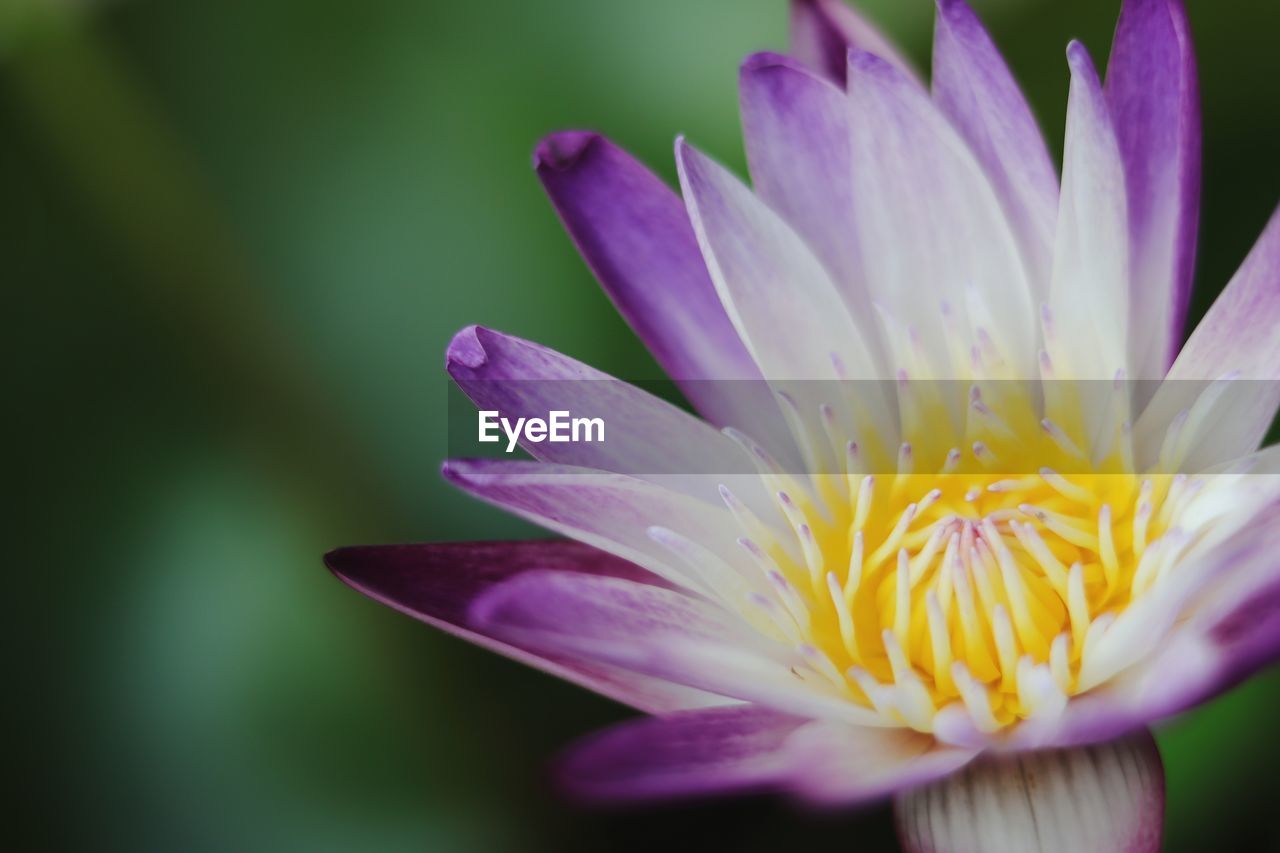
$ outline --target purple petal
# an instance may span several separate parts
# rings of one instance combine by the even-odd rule
[[[1158,378],[1177,354],[1191,289],[1195,258],[1201,171],[1201,135],[1199,97],[1194,51],[1182,0],[1124,0],[1107,69],[1106,96],[1112,112],[1126,172],[1132,252],[1132,349],[1136,377]]]
[[[782,215],[805,240],[825,266],[854,316],[872,316],[871,300],[862,279],[854,221],[849,143],[849,107],[843,91],[793,60],[770,52],[750,56],[740,70],[740,99],[746,149],[753,186],[760,199]]]
[[[326,565],[345,583],[373,599],[445,631],[646,712],[657,713],[724,703],[724,699],[670,683],[644,677],[577,656],[538,653],[476,631],[465,616],[472,602],[484,592],[522,572],[539,568],[627,579],[637,583],[661,583],[659,579],[631,563],[576,542],[541,540],[521,542],[444,543],[425,545],[360,546],[337,549],[325,556]]]
[[[442,470],[446,479],[472,494],[542,526],[627,559],[680,586],[706,592],[706,585],[672,554],[649,535],[650,528],[656,526],[669,529],[729,561],[744,576],[753,577],[759,573],[735,541],[741,534],[726,510],[637,478],[571,466],[513,460],[450,460]]]
[[[1280,559],[1272,567],[1275,575],[1265,587],[1251,590],[1250,595],[1213,621],[1206,638],[1216,651],[1219,665],[1213,677],[1200,688],[1200,694],[1205,697],[1211,697],[1237,684],[1280,659]]]
[[[595,578],[552,572],[526,573],[490,591],[472,606],[471,618],[489,633],[550,654],[580,655],[613,666],[713,693],[766,706],[782,713],[860,723],[876,719],[873,713],[855,705],[843,694],[795,675],[799,657],[790,649],[765,637],[732,612],[683,592],[609,578]]]
[[[902,788],[918,785],[955,771],[974,756],[971,752],[938,748],[931,737],[903,729],[870,729],[838,723],[808,722],[753,706],[701,710],[623,724],[599,734],[570,749],[561,774],[571,792],[593,800],[648,800],[758,790],[785,790],[815,805],[843,806],[882,798]]]
[[[594,646],[602,658],[629,658],[637,644],[657,636],[692,644],[709,640],[771,653],[774,648],[735,615],[707,601],[676,590],[620,578],[553,571],[529,571],[491,589],[471,604],[471,621],[477,625],[495,628],[501,635],[540,635],[547,646],[567,647],[581,641]],[[612,649],[613,644],[632,648]]]
[[[1055,169],[1032,111],[1000,54],[978,18],[964,0],[939,0],[933,47],[933,96],[941,111],[948,116],[971,147],[994,184],[1028,262],[1034,285],[1046,289],[1050,271],[1059,191]]]
[[[1023,259],[992,185],[966,143],[925,93],[883,60],[866,53],[851,50],[848,86],[851,107],[850,142],[854,213],[866,283],[888,324],[913,331],[928,357],[938,366],[952,363],[948,344],[958,333],[967,342],[976,341],[980,327],[996,342],[1014,375],[1034,375],[1034,305]],[[949,306],[957,328],[953,332],[943,310]]]
[[[842,87],[846,79],[848,48],[855,47],[880,56],[900,69],[905,76],[922,85],[915,69],[901,54],[873,25],[841,0],[791,0],[790,53],[815,70]]]
[[[545,417],[553,410],[569,411],[573,417],[599,418],[605,423],[604,441],[537,442],[521,444],[532,456],[542,460],[650,478],[709,501],[719,502],[716,479],[690,472],[725,475],[745,470],[741,450],[719,431],[670,404],[595,369],[539,345],[478,326],[470,326],[456,334],[448,348],[445,369],[480,410],[495,410],[506,418]],[[744,493],[743,497],[758,505],[767,499],[762,493],[757,499]]]
[[[595,801],[650,800],[758,790],[774,787],[789,766],[783,748],[787,738],[804,720],[748,705],[703,710],[627,722],[589,737],[570,749],[558,769],[564,787],[576,797]]]
[[[1164,769],[1152,736],[1146,731],[1108,744],[1080,748],[983,756],[959,773],[898,797],[895,803],[899,838],[908,853],[931,851],[1095,851],[1099,853],[1152,853],[1160,849],[1165,799]]]
[[[699,411],[715,424],[744,423],[740,402],[734,398],[722,399],[722,383],[696,380],[756,379],[760,377],[729,321],[711,283],[681,201],[669,187],[622,150],[598,134],[570,131],[551,135],[538,144],[534,157],[535,169],[571,237],[611,299],[669,376],[676,380]]]

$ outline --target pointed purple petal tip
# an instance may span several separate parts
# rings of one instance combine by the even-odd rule
[[[848,66],[852,69],[866,73],[884,77],[891,77],[898,73],[890,62],[872,52],[855,47],[850,47],[847,52]]]
[[[908,78],[920,84],[920,77],[897,48],[868,20],[843,0],[792,0],[790,19],[791,36],[789,53],[837,85],[844,85],[848,68],[844,49],[852,45],[866,49],[880,56],[899,69]]]
[[[537,467],[539,463],[525,460],[508,460],[477,458],[456,458],[444,460],[441,464],[441,475],[445,480],[466,490],[502,474],[529,473],[530,468],[525,466]]]
[[[379,581],[384,579],[388,561],[393,555],[411,550],[414,546],[391,545],[358,545],[339,547],[329,551],[322,558],[325,566],[338,580],[358,592],[386,604],[394,604],[378,591]]]
[[[484,345],[479,335],[489,331],[477,325],[470,325],[457,332],[448,345],[446,351],[446,371],[453,375],[458,365],[473,370],[484,366],[488,358]]]
[[[327,569],[341,580],[347,583],[348,573],[352,567],[358,564],[357,555],[362,549],[358,546],[344,546],[329,551],[323,557],[323,562]]]
[[[677,163],[678,172],[684,170],[687,165],[684,160],[692,153],[696,155],[696,150],[688,141],[685,135],[682,133],[676,136],[673,143],[674,153]]]
[[[443,479],[448,482],[455,485],[459,485],[465,482],[466,477],[459,460],[446,459],[441,464],[440,471]]]
[[[569,130],[553,133],[539,141],[534,150],[533,163],[535,170],[540,173],[566,171],[574,167],[601,138],[600,134],[590,131]]]
[[[683,133],[675,138],[675,153],[677,172],[682,190],[687,198],[690,194],[692,185],[700,185],[708,180],[708,174],[709,168],[713,168],[709,158],[686,138]]]
[[[949,23],[955,24],[960,23],[978,23],[978,17],[966,0],[936,0],[936,7],[938,12],[947,19]]]
[[[1077,73],[1094,70],[1093,62],[1090,53],[1084,44],[1078,40],[1073,39],[1067,44],[1066,53],[1068,63],[1072,71]]]
[[[989,40],[989,37],[978,15],[965,0],[936,0],[937,24],[945,27],[959,38],[971,40]]]
[[[796,58],[770,51],[763,51],[749,55],[741,64],[740,71],[744,75],[754,72],[780,67],[800,71],[809,74],[813,73],[810,68]]]

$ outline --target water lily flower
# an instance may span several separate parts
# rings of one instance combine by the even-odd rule
[[[352,587],[407,614],[648,713],[584,741],[559,766],[567,787],[595,800],[649,799],[771,789],[832,806],[895,796],[901,841],[910,850],[1156,850],[1160,842],[1165,779],[1148,725],[1205,701],[1271,662],[1280,646],[1280,452],[1261,448],[1280,398],[1280,216],[1274,216],[1232,280],[1183,345],[1198,218],[1200,125],[1194,52],[1181,0],[1124,0],[1104,84],[1083,44],[1067,47],[1071,78],[1061,179],[1026,101],[981,23],[963,0],[938,0],[930,87],[884,37],[839,0],[794,0],[790,54],[754,54],[741,65],[741,106],[751,186],[682,139],[676,141],[679,195],[601,135],[558,132],[537,145],[535,169],[574,242],[625,318],[701,416],[697,417],[544,347],[481,327],[464,328],[447,348],[447,372],[482,409],[533,417],[551,408],[609,412],[608,442],[526,444],[533,460],[448,461],[443,476],[466,492],[546,527],[564,539],[341,548],[327,564]]]

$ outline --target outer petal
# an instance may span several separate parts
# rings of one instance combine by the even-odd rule
[[[855,317],[873,317],[871,300],[862,277],[856,227],[854,222],[849,142],[850,109],[843,91],[792,59],[768,52],[749,56],[740,71],[740,98],[745,144],[754,190],[764,202],[784,217],[819,257]]]
[[[1177,354],[1190,295],[1195,258],[1201,171],[1201,139],[1199,94],[1193,46],[1182,0],[1124,0],[1107,69],[1106,95],[1112,113],[1126,171],[1132,252],[1131,349],[1136,377],[1158,378]]]
[[[789,780],[789,787],[806,800],[819,805],[837,806],[882,798],[897,791],[914,787],[953,773],[973,759],[977,752],[940,745],[933,737],[906,728],[874,729],[829,722],[815,722],[797,731],[787,748],[796,766]]]
[[[750,463],[737,445],[706,423],[641,390],[540,345],[474,325],[459,332],[447,348],[446,367],[451,376],[480,409],[497,410],[503,417],[545,417],[553,410],[569,410],[574,417],[598,417],[605,422],[604,441],[546,442],[522,444],[525,450],[540,460],[617,472],[652,480],[709,501],[717,501],[717,477],[751,472]],[[743,489],[740,495],[756,506],[768,505],[762,490],[754,496]],[[745,487],[754,477],[734,477]]]
[[[660,583],[659,579],[628,562],[579,543],[555,540],[518,542],[445,543],[425,545],[362,546],[338,549],[325,556],[326,565],[344,582],[373,599],[445,631],[646,712],[655,713],[727,703],[731,700],[639,675],[576,656],[538,653],[479,632],[465,617],[470,604],[486,590],[526,570],[544,569],[623,578],[640,583]]]
[[[791,660],[789,651],[758,634],[741,617],[701,598],[661,586],[619,578],[558,571],[533,571],[524,573],[492,589],[472,603],[471,612],[475,625],[492,626],[509,636],[539,635],[547,646],[569,647],[581,643],[589,644],[600,657],[630,659],[638,645],[657,637],[691,644],[715,642],[783,660]]]
[[[725,576],[755,579],[760,573],[735,541],[740,534],[727,510],[635,478],[572,466],[522,461],[450,460],[442,469],[446,479],[476,496],[556,532],[608,551],[642,566],[670,582],[701,593],[712,593],[707,578],[652,538],[648,532],[656,525],[700,544],[711,555],[719,555],[713,568]],[[721,565],[719,558],[733,561],[732,565]]]
[[[983,851],[987,853],[1073,853],[1086,850],[1098,853],[1153,853],[1160,848],[1165,796],[1163,767],[1153,738],[1144,732],[1123,740],[1093,747],[983,757],[956,775],[900,796],[896,802],[898,828],[904,849],[910,853],[933,851]]]
[[[732,320],[765,376],[771,380],[809,380],[842,378],[834,366],[843,362],[851,379],[874,378],[880,374],[857,326],[851,317],[825,270],[798,235],[728,171],[680,140],[675,147],[681,183],[692,220],[715,285]]]
[[[1280,213],[1276,212],[1242,265],[1190,337],[1138,425],[1137,434],[1151,447],[1180,410],[1189,409],[1205,387],[1204,382],[1230,376],[1243,381],[1220,402],[1213,429],[1201,429],[1188,453],[1187,470],[1197,470],[1217,465],[1255,450],[1263,440],[1280,403]]]
[[[557,770],[565,788],[580,798],[598,801],[647,800],[757,790],[775,787],[790,766],[784,748],[787,737],[805,720],[749,705],[697,711],[627,722],[594,735],[571,748]]]
[[[841,86],[846,80],[848,48],[855,47],[877,55],[898,67],[904,75],[920,84],[919,78],[914,68],[880,32],[857,12],[840,0],[791,0],[790,53]]]
[[[526,573],[490,591],[473,605],[470,617],[493,634],[548,653],[582,655],[613,666],[765,706],[783,713],[860,723],[878,721],[877,717],[818,681],[806,681],[795,673],[801,659],[787,647],[766,638],[741,618],[717,606],[678,591],[608,578],[592,578],[553,572]]]
[[[939,0],[933,47],[933,98],[973,149],[996,189],[1027,261],[1036,292],[1046,291],[1051,265],[1059,189],[1055,169],[1032,111],[980,20],[963,0]]]
[[[534,157],[535,169],[575,244],[623,316],[649,348],[668,375],[680,383],[694,405],[715,424],[744,423],[743,400],[723,396],[723,383],[694,380],[757,379],[759,375],[725,314],[708,275],[682,203],[670,188],[626,153],[598,134],[570,131],[549,136],[538,145]]]
[[[1068,110],[1061,199],[1050,298],[1051,317],[1047,319],[1045,334],[1048,350],[1059,377],[1080,380],[1110,380],[1126,367],[1128,254],[1124,178],[1118,145],[1094,66],[1082,44],[1073,41],[1067,52],[1072,75]]]
[[[645,800],[766,789],[785,789],[807,801],[824,806],[842,806],[881,798],[897,790],[930,781],[961,767],[973,754],[937,748],[929,737],[904,729],[869,729],[837,723],[811,722],[752,706],[703,710],[626,723],[601,733],[572,748],[563,766],[563,777],[573,793],[595,800]]]
[[[866,280],[878,305],[899,328],[911,330],[935,366],[934,375],[948,379],[955,334],[967,334],[965,349],[978,340],[982,328],[1002,351],[1006,366],[1017,377],[1034,375],[1034,309],[1024,264],[995,192],[967,144],[924,93],[890,65],[873,55],[851,50],[848,92],[853,113],[850,130],[854,210],[860,245],[870,247],[862,255]],[[903,365],[911,363],[910,345],[898,334]],[[943,304],[951,308],[960,330],[952,332],[944,316]]]

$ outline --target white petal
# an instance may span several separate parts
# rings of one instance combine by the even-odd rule
[[[769,380],[841,379],[835,365],[842,362],[852,379],[875,378],[880,375],[864,342],[864,336],[850,315],[825,270],[796,233],[732,174],[679,139],[676,148],[681,187],[707,264],[729,316],[765,376]]]
[[[1058,377],[1076,380],[1110,380],[1127,367],[1128,249],[1124,178],[1119,149],[1095,69],[1083,46],[1074,42],[1067,50],[1072,74],[1068,111],[1062,186],[1046,333],[1047,347]]]
[[[942,307],[945,302],[955,313],[967,352],[981,325],[1003,351],[1016,376],[1034,376],[1034,308],[1024,264],[993,187],[965,142],[922,90],[878,57],[851,50],[847,89],[852,110],[850,129],[854,214],[867,284],[874,298],[897,325],[912,328],[943,378],[965,374],[952,368]]]

